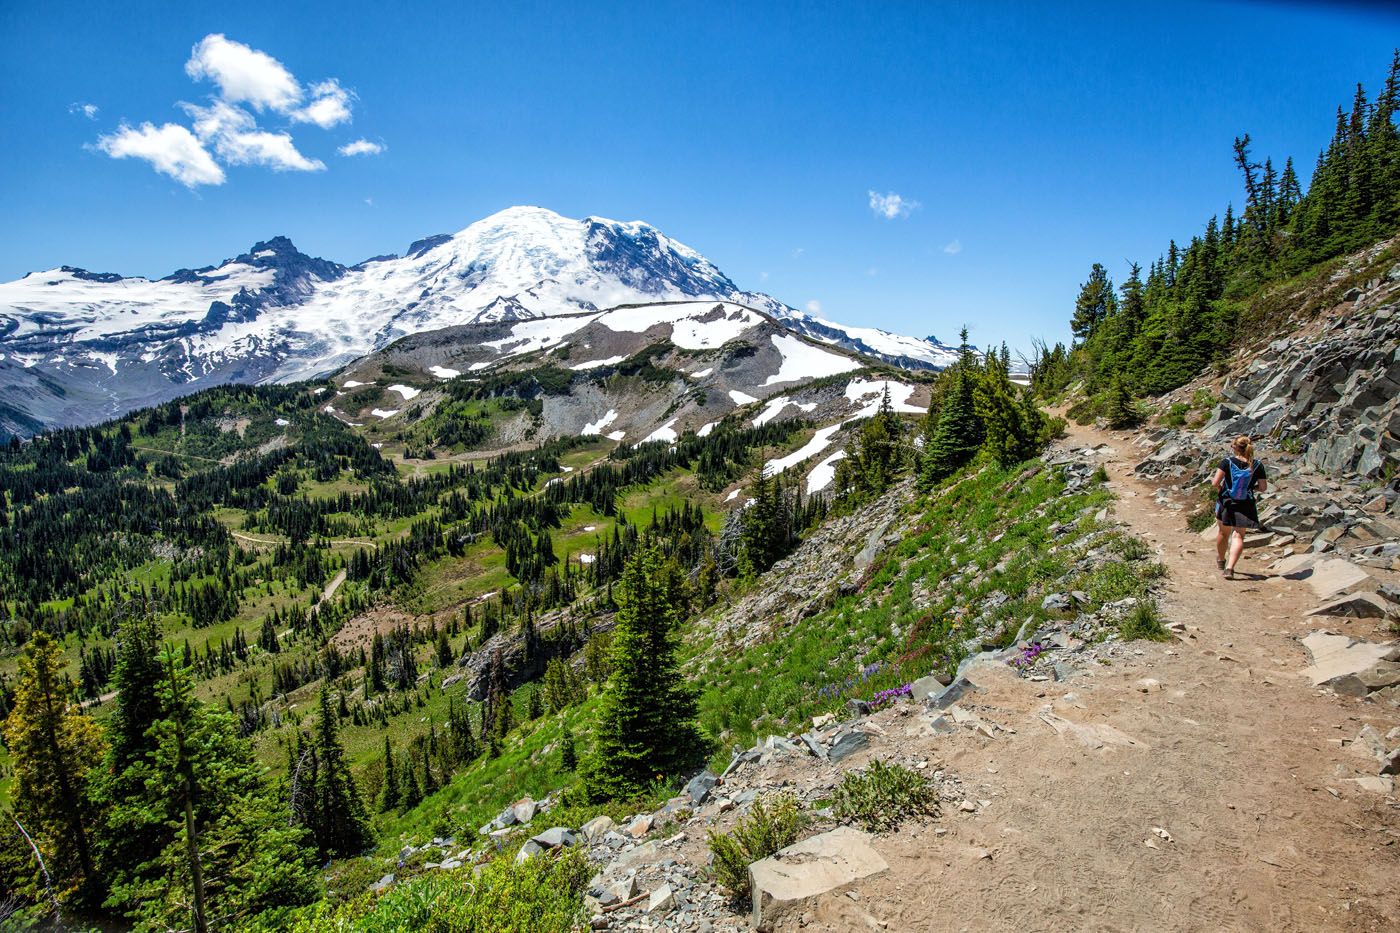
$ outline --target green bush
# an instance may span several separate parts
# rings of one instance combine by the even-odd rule
[[[1191,409],[1190,405],[1183,403],[1175,403],[1165,412],[1159,417],[1159,423],[1166,426],[1180,427],[1185,425],[1187,415]]]
[[[785,793],[772,798],[756,800],[747,815],[741,818],[729,834],[708,831],[708,842],[713,858],[713,868],[717,881],[739,898],[745,899],[750,896],[748,867],[751,863],[767,857],[798,840],[799,834],[808,822],[795,796]]]
[[[1138,640],[1165,641],[1171,639],[1171,634],[1161,622],[1160,614],[1154,600],[1143,599],[1119,622],[1119,630],[1124,640]]]
[[[361,933],[464,933],[490,930],[494,933],[572,933],[583,920],[582,894],[592,870],[582,850],[568,849],[556,854],[539,855],[518,864],[508,856],[497,858],[474,875],[468,871],[428,873],[397,885],[378,897],[367,894],[337,909],[320,908],[295,923],[280,923],[276,928],[297,933],[339,933],[352,930]]]
[[[1215,517],[1213,511],[1207,510],[1194,512],[1188,519],[1187,526],[1189,531],[1198,534],[1203,531],[1208,527],[1215,523]]]
[[[887,765],[878,759],[871,762],[864,773],[848,772],[834,794],[834,811],[838,819],[847,822],[858,822],[869,832],[893,831],[909,816],[936,816],[940,812],[937,794],[931,782],[920,773],[898,765]]]

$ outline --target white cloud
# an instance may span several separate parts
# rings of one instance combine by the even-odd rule
[[[95,119],[99,111],[99,107],[91,103],[73,103],[68,107],[69,113],[76,114],[80,114],[90,120]]]
[[[364,139],[360,139],[337,148],[341,156],[375,155],[382,153],[386,149],[383,145]]]
[[[962,252],[963,247],[959,239],[956,238],[943,247],[943,252],[950,255],[956,255]]]
[[[872,189],[868,191],[869,205],[871,210],[877,215],[889,220],[905,217],[921,206],[919,202],[911,199],[907,199],[892,191],[885,194],[881,194]]]
[[[194,47],[184,70],[194,80],[208,78],[218,85],[221,98],[230,103],[247,102],[259,111],[266,108],[285,113],[299,104],[303,96],[302,88],[290,72],[273,57],[219,34],[209,34]]]
[[[819,300],[814,299],[807,302],[806,307],[807,312],[814,314],[822,314],[822,307]]]
[[[192,117],[195,135],[204,143],[213,146],[220,159],[231,165],[265,165],[277,171],[324,171],[325,165],[321,161],[304,156],[296,147],[289,134],[271,132],[258,128],[254,117],[243,109],[221,101],[215,101],[208,107],[182,103],[182,108]]]
[[[298,122],[312,123],[325,130],[351,120],[350,100],[352,96],[350,92],[342,87],[337,80],[332,78],[311,86],[312,101],[303,108],[290,112],[291,118]]]
[[[149,162],[155,170],[171,177],[190,188],[200,185],[218,185],[224,182],[225,174],[196,136],[183,126],[167,123],[158,128],[146,121],[137,129],[123,124],[115,133],[100,137],[96,147],[113,158],[135,158]]]
[[[327,129],[350,121],[354,94],[333,77],[303,86],[286,66],[269,54],[217,33],[206,36],[193,47],[184,70],[193,81],[209,80],[217,87],[207,106],[185,103],[179,105],[191,119],[191,128],[169,123],[157,128],[146,122],[136,131],[125,125],[115,134],[100,138],[96,147],[114,158],[134,157],[146,160],[156,168],[190,186],[224,183],[223,165],[261,165],[277,171],[321,171],[326,163],[301,153],[288,131],[261,127],[255,114],[269,111],[293,123],[304,123]],[[384,146],[363,139],[340,148],[345,155],[371,154],[383,151]],[[75,104],[69,109],[92,118],[98,110],[91,104]]]
[[[791,254],[793,258],[800,258],[805,252],[805,248],[801,247],[793,249]]]

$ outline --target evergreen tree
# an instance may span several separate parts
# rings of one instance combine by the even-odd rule
[[[1119,429],[1131,427],[1139,422],[1139,416],[1134,406],[1132,397],[1121,374],[1116,374],[1110,388],[1105,404],[1105,419],[1110,428]]]
[[[96,866],[94,833],[100,818],[93,790],[105,749],[101,732],[73,700],[71,683],[62,676],[63,661],[59,645],[41,630],[32,636],[21,660],[11,702],[12,708],[4,724],[4,739],[11,757],[13,772],[12,802],[16,817],[43,853],[51,876],[67,888],[76,890],[81,901],[93,902],[100,894],[101,879]]]
[[[157,688],[158,714],[148,731],[155,749],[129,766],[129,778],[140,774],[139,791],[114,803],[110,832],[160,833],[160,844],[118,875],[108,902],[144,927],[209,929],[213,917],[222,925],[272,908],[301,905],[315,898],[319,882],[301,829],[289,824],[286,811],[275,803],[264,785],[249,745],[237,736],[231,716],[194,699],[188,673],[173,650],[167,649],[159,660],[163,675]]]
[[[380,812],[387,812],[395,810],[399,802],[399,786],[392,746],[389,738],[386,734],[384,742],[383,767],[383,777],[384,781],[378,801]]]
[[[921,486],[929,488],[955,472],[973,459],[984,441],[984,429],[976,410],[972,354],[967,343],[967,330],[962,331],[962,356],[958,364],[952,387],[939,413],[935,427],[926,443],[920,477]]]
[[[1071,322],[1071,329],[1074,335],[1081,339],[1088,339],[1111,314],[1115,304],[1112,285],[1105,269],[1100,263],[1094,263],[1089,278],[1081,287]]]
[[[561,742],[561,767],[568,772],[572,772],[576,770],[578,762],[576,749],[572,729],[565,725],[564,732]]]
[[[446,629],[439,629],[436,646],[437,663],[440,668],[449,668],[453,663],[455,658]]]
[[[359,854],[372,842],[363,803],[344,757],[344,750],[338,735],[339,722],[329,687],[323,684],[320,695],[319,718],[311,749],[315,766],[308,811],[298,815],[300,822],[308,829],[321,858]]]
[[[678,657],[683,579],[678,567],[653,546],[640,551],[627,566],[617,588],[618,609],[612,644],[612,673],[602,694],[594,745],[585,783],[594,799],[624,799],[640,791],[659,775],[674,775],[704,755],[705,745],[696,722],[698,708],[696,696],[682,675]]]

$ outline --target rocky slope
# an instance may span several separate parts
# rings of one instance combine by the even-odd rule
[[[1297,553],[1341,556],[1380,570],[1400,570],[1400,254],[1400,243],[1391,240],[1350,257],[1321,285],[1289,297],[1293,312],[1284,323],[1289,336],[1240,349],[1223,367],[1224,375],[1208,374],[1154,403],[1154,421],[1185,419],[1181,426],[1153,426],[1137,442],[1144,455],[1137,472],[1168,481],[1182,490],[1194,490],[1208,479],[1235,434],[1254,435],[1259,453],[1275,482],[1261,500],[1260,520],[1277,535],[1252,537],[1252,544],[1273,543]]]
[[[28,434],[42,426],[89,423],[212,385],[228,382],[288,381],[324,374],[402,337],[467,324],[502,324],[563,318],[559,328],[536,324],[534,334],[552,333],[556,343],[579,328],[574,317],[629,305],[726,300],[767,315],[795,334],[912,369],[946,366],[957,354],[935,341],[904,337],[872,328],[848,327],[796,311],[770,296],[741,290],[704,256],[644,223],[565,218],[541,208],[515,206],[452,234],[429,237],[413,242],[404,256],[381,256],[349,267],[304,255],[282,236],[256,245],[247,253],[215,266],[179,271],[155,281],[64,266],[0,285],[0,431]]]

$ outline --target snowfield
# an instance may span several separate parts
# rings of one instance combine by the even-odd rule
[[[422,393],[419,389],[400,384],[396,384],[388,387],[388,391],[395,392],[401,395],[405,401],[409,401]]]
[[[782,356],[782,363],[778,373],[765,380],[764,386],[793,381],[820,378],[858,369],[862,364],[848,357],[822,350],[809,344],[794,335],[772,335],[771,340]]]
[[[674,442],[678,439],[678,433],[673,429],[678,419],[673,418],[665,424],[655,430],[638,444],[657,441]]]
[[[444,380],[449,380],[461,375],[461,371],[443,366],[434,365],[429,367],[429,372],[433,375]]]
[[[580,435],[597,435],[602,433],[603,429],[612,424],[617,418],[619,413],[614,409],[610,409],[603,417],[596,421],[586,424],[580,431]]]
[[[834,481],[836,463],[847,456],[845,450],[838,450],[813,468],[808,475],[806,489],[808,495],[824,490]]]

